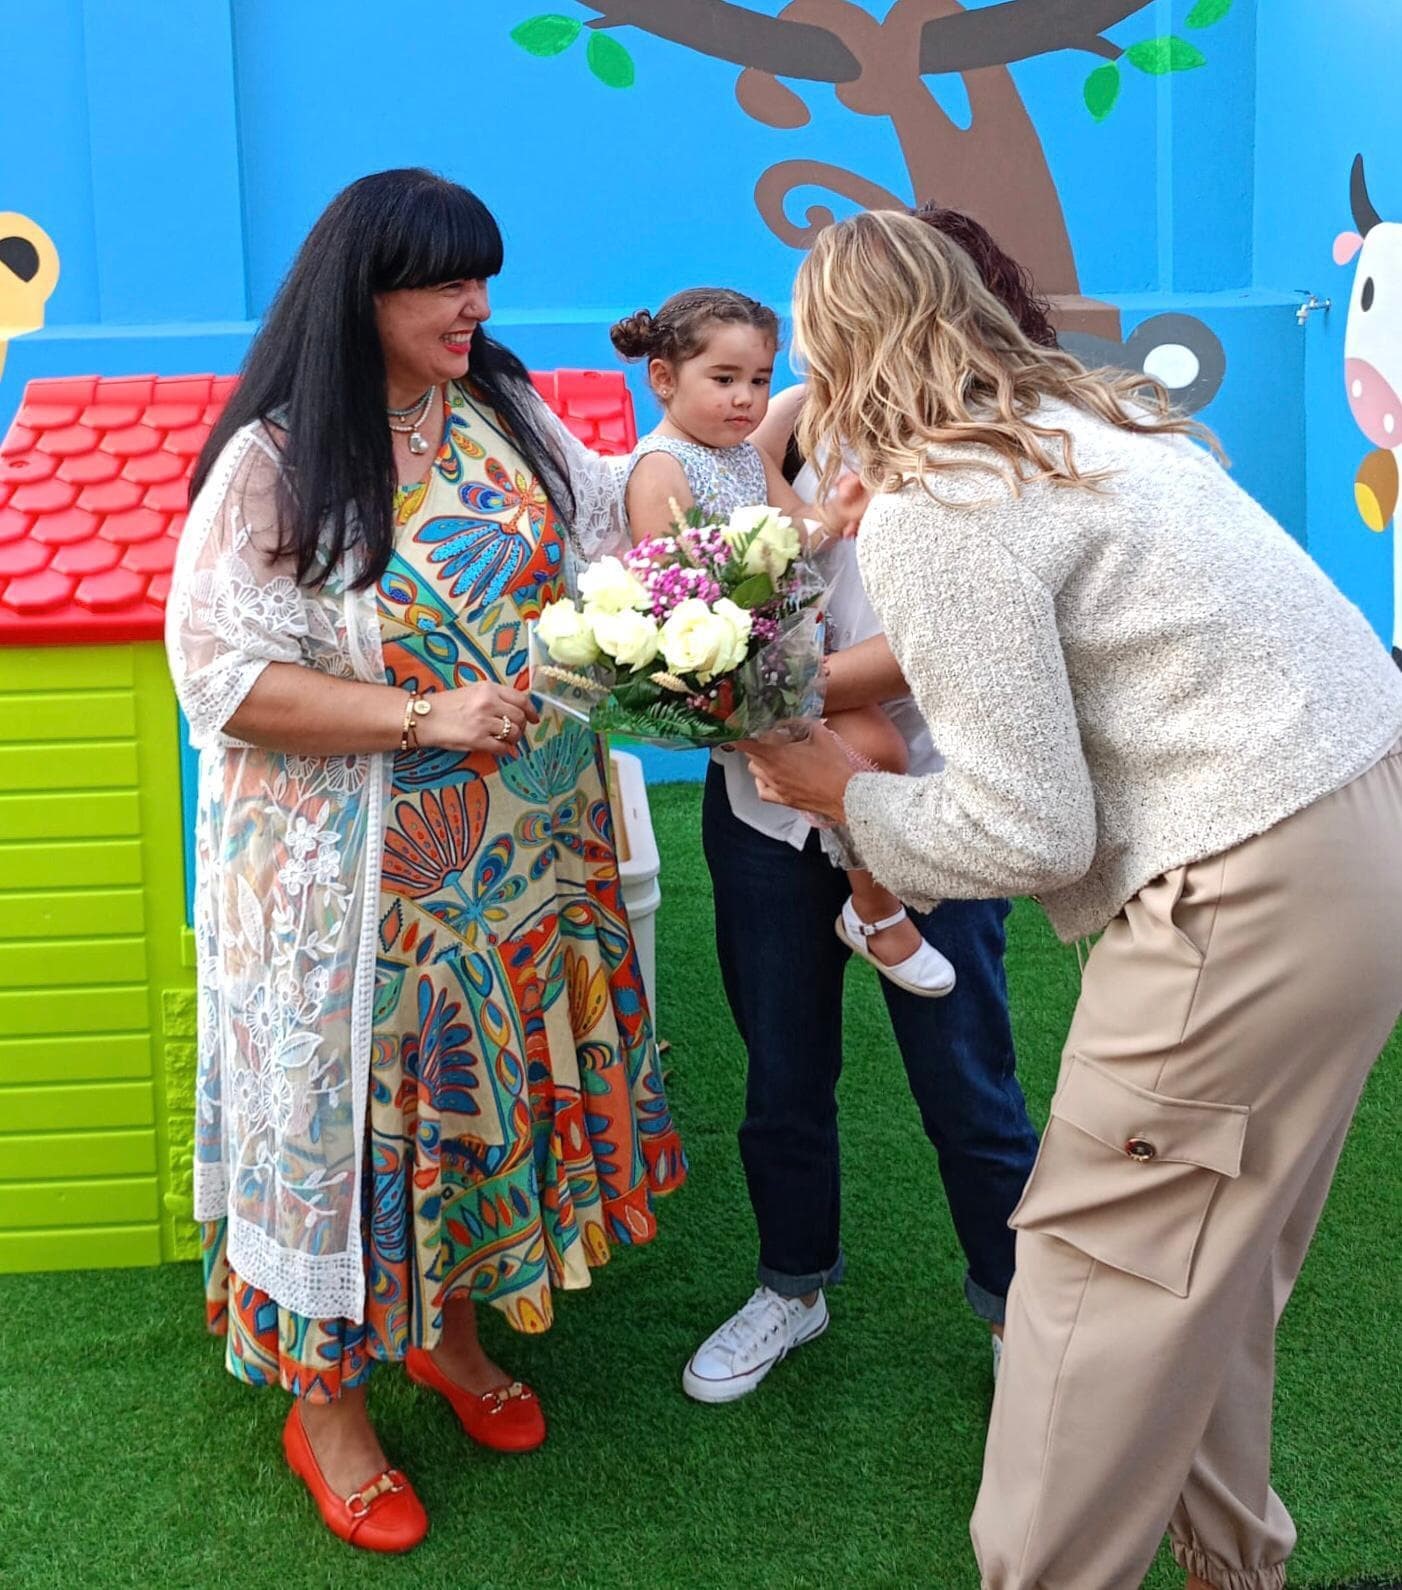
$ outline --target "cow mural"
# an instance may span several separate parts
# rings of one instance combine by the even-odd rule
[[[1350,184],[1351,211],[1357,230],[1341,233],[1334,243],[1334,259],[1340,266],[1358,257],[1345,336],[1345,370],[1350,406],[1355,420],[1375,449],[1364,459],[1355,478],[1355,498],[1360,515],[1369,529],[1380,532],[1394,522],[1394,624],[1392,644],[1393,658],[1402,667],[1402,540],[1396,529],[1402,456],[1402,283],[1402,222],[1383,221],[1369,196],[1362,154],[1354,159]]]

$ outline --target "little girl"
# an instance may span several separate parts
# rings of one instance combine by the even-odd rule
[[[613,326],[610,338],[623,358],[648,360],[648,381],[664,410],[665,420],[638,444],[630,461],[626,503],[634,542],[671,534],[676,505],[726,517],[739,507],[771,505],[802,525],[814,512],[837,519],[838,509],[813,509],[803,503],[776,468],[749,440],[765,416],[780,334],[773,310],[732,290],[701,288],[674,294],[655,315],[644,309]],[[852,893],[835,925],[839,937],[897,986],[923,997],[942,997],[954,987],[954,969],[920,934],[899,900],[862,869],[846,868]],[[906,740],[876,705],[833,713],[827,721],[860,763],[872,769],[900,773],[907,771]],[[820,546],[841,523],[820,525],[810,547]]]

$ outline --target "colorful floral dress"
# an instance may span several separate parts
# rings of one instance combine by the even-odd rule
[[[309,1318],[287,1311],[227,1269],[222,1220],[205,1226],[207,1304],[211,1329],[228,1332],[228,1365],[236,1377],[325,1401],[364,1381],[375,1361],[401,1358],[409,1345],[434,1346],[441,1331],[443,1300],[458,1292],[499,1307],[519,1331],[542,1332],[552,1323],[554,1287],[582,1288],[616,1243],[647,1243],[656,1232],[652,1198],[684,1180],[685,1160],[662,1087],[649,1013],[621,892],[602,745],[578,723],[549,714],[508,757],[420,749],[396,758],[383,862],[363,1229],[367,1284],[365,1322]],[[565,545],[545,495],[494,418],[459,387],[449,387],[444,445],[427,482],[398,493],[396,550],[378,590],[386,676],[392,684],[429,693],[482,681],[517,682],[523,677],[527,623],[563,592]]]

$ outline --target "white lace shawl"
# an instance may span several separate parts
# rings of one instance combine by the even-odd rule
[[[277,558],[277,452],[261,426],[248,426],[233,437],[194,504],[182,536],[166,618],[166,643],[175,686],[199,759],[194,916],[200,1009],[196,1099],[195,1218],[228,1220],[228,1258],[237,1275],[298,1315],[363,1319],[365,1286],[360,1210],[369,1078],[380,867],[391,771],[389,755],[307,757],[262,750],[229,737],[223,729],[269,662],[293,663],[341,677],[384,682],[375,591],[351,591],[340,573],[317,591],[298,587],[287,560]],[[542,404],[541,415],[569,473],[578,511],[568,539],[573,559],[593,559],[628,543],[620,476],[575,440]]]

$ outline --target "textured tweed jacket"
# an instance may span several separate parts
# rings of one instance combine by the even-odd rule
[[[1069,432],[1080,469],[1114,471],[1100,493],[1035,483],[1016,497],[984,467],[931,478],[938,502],[916,484],[875,499],[857,543],[863,579],[946,767],[929,778],[863,773],[848,786],[847,819],[855,844],[878,879],[917,908],[941,899],[1036,894],[1064,940],[1099,930],[1144,885],[1162,873],[1251,838],[1368,769],[1402,734],[1402,676],[1366,621],[1295,542],[1195,442],[1127,434],[1066,405],[1046,404],[1037,418]]]

